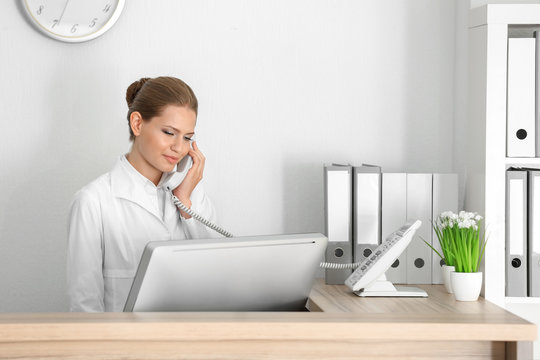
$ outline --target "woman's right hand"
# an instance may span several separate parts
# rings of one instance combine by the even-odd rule
[[[200,150],[195,140],[193,143],[193,148],[191,148],[186,156],[191,156],[192,160],[192,165],[181,184],[177,188],[173,190],[173,194],[186,206],[190,208],[192,204],[190,198],[193,191],[197,185],[202,180],[205,163],[205,157]],[[181,215],[188,220],[191,217],[186,213],[181,210]]]

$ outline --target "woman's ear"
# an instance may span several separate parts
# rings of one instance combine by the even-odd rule
[[[143,121],[142,117],[140,113],[135,111],[136,112],[131,113],[130,118],[130,126],[132,131],[135,136],[139,136],[141,132]]]

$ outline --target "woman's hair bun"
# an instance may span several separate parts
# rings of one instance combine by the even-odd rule
[[[142,78],[137,81],[133,82],[128,88],[126,92],[126,101],[130,109],[138,93],[143,86],[150,78]]]

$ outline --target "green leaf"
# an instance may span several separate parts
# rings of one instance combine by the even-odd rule
[[[427,245],[442,259],[444,260],[444,257],[430,244],[421,237],[424,242]]]

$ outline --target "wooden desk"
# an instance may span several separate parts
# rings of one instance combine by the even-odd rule
[[[536,326],[484,300],[473,302],[457,302],[438,285],[420,286],[430,294],[428,299],[360,298],[352,294],[343,286],[328,286],[319,280],[314,287],[307,306],[313,312],[279,313],[248,312],[244,313],[70,313],[0,314],[0,359],[31,359],[38,358],[71,359],[91,358],[98,359],[294,359],[349,359],[353,358],[416,359],[494,359],[515,358],[522,350],[522,358],[531,359],[532,341],[536,339]]]

